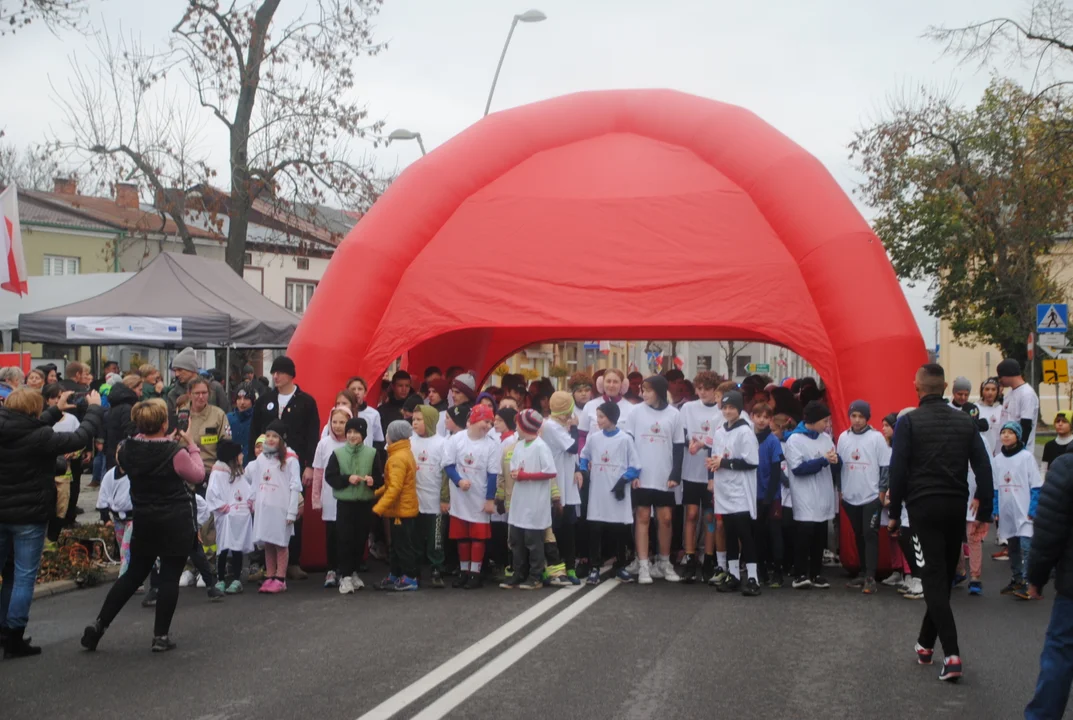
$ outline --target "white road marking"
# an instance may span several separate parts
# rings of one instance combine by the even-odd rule
[[[385,720],[393,716],[436,687],[464,669],[529,624],[578,592],[581,588],[563,588],[553,593],[522,613],[392,696],[358,718],[358,720]]]
[[[475,672],[415,716],[412,720],[438,720],[446,715],[568,623],[619,585],[617,581],[609,580],[587,593],[579,600],[570,605]]]

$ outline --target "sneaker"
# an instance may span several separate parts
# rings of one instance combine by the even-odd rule
[[[659,562],[659,568],[664,580],[668,582],[677,583],[681,581],[681,576],[679,576],[670,560],[666,559]]]
[[[716,586],[725,581],[728,576],[728,572],[721,567],[717,566],[714,571],[708,582],[709,585]]]
[[[793,581],[791,585],[793,589],[810,589],[812,586],[812,581],[806,576],[800,576]]]
[[[94,625],[85,627],[80,643],[83,648],[91,652],[95,651],[105,630],[98,624]]]
[[[157,588],[153,588],[151,587],[146,594],[146,595],[141,604],[145,608],[152,608],[156,606],[158,594]]]
[[[1029,593],[1028,583],[1022,583],[1016,592],[1013,593],[1013,596],[1018,599],[1027,601],[1037,599],[1032,597]]]
[[[706,555],[700,569],[700,576],[703,582],[707,583],[715,575],[716,569],[713,558]]]
[[[896,571],[883,580],[881,584],[891,587],[897,587],[903,583],[903,577],[901,573]]]
[[[654,580],[664,579],[663,569],[659,560],[658,559],[654,561],[650,560],[649,563],[649,571],[650,577]]]
[[[469,573],[464,571],[459,573],[458,577],[452,582],[452,588],[457,589],[463,589],[468,581]]]
[[[357,591],[365,588],[365,582],[361,579],[357,573],[352,573],[351,578],[352,584],[356,592]]]
[[[782,572],[775,571],[771,576],[769,587],[772,589],[778,589],[782,588],[784,580]]]
[[[538,590],[543,587],[543,583],[539,581],[533,580],[526,580],[520,583],[517,587],[522,590]]]
[[[304,580],[308,578],[308,574],[297,565],[292,565],[287,568],[286,574],[286,578],[290,580]]]
[[[949,656],[944,659],[943,666],[939,675],[940,681],[957,682],[962,676],[963,672],[962,667],[962,663],[959,656]]]
[[[234,595],[243,593],[244,587],[241,581],[236,579],[231,582],[231,584],[223,591],[227,594]]]
[[[864,594],[870,595],[878,593],[878,585],[874,578],[870,577],[866,579],[862,592]]]
[[[464,586],[463,587],[464,590],[472,590],[481,589],[484,583],[483,578],[479,573],[470,573]]]
[[[183,588],[192,586],[195,582],[195,577],[193,572],[189,570],[184,570],[180,578],[179,583],[179,587]]]
[[[1000,590],[1000,595],[1011,595],[1015,593],[1019,588],[1019,584],[1016,580],[1012,580]]]
[[[200,589],[204,589],[208,586],[205,580],[199,573],[196,578],[196,587]]]
[[[722,583],[716,586],[717,592],[724,593],[739,592],[742,588],[742,584],[740,580],[732,575],[728,575],[726,580]]]
[[[586,584],[593,586],[599,585],[601,581],[599,569],[593,569],[589,574],[586,580]]]
[[[933,662],[933,656],[934,652],[933,649],[924,648],[918,643],[914,645],[918,664],[923,665],[931,665]]]
[[[956,574],[953,584],[953,587],[956,587],[962,584],[967,580],[967,576],[963,574]]]
[[[861,589],[865,586],[866,578],[863,576],[857,576],[846,583],[846,588],[853,589]]]
[[[417,591],[419,588],[419,583],[414,579],[403,575],[397,582],[394,589],[397,592],[404,592]]]
[[[636,557],[626,566],[625,571],[630,574],[635,576],[639,574],[640,562],[639,558]]]
[[[761,595],[761,590],[757,580],[753,578],[749,578],[742,588],[740,593],[744,596],[749,597],[756,597]]]
[[[624,569],[618,571],[616,575],[616,579],[621,583],[626,584],[634,582],[634,577]]]
[[[389,575],[382,579],[378,584],[373,586],[376,590],[393,590],[398,582],[399,578],[389,573]]]
[[[552,577],[550,580],[551,585],[557,587],[569,587],[581,584],[580,580],[575,577],[571,577],[568,573],[567,575],[563,575]]]
[[[433,570],[431,574],[431,578],[430,583],[432,588],[443,589],[445,585],[442,574],[439,570]]]
[[[221,580],[215,584],[215,588],[221,592],[225,592],[227,587],[226,581]]]
[[[339,582],[335,571],[330,570],[326,573],[323,588],[334,588],[339,586]]]
[[[499,585],[500,588],[509,590],[517,588],[523,582],[523,578],[512,576],[504,579]]]
[[[1008,547],[1003,547],[1002,549],[995,553],[991,555],[992,560],[997,561],[1009,561],[1009,554]]]
[[[912,600],[924,599],[924,593],[921,579],[914,578],[908,586],[907,590],[903,595],[904,598]]]
[[[982,596],[982,582],[977,580],[970,580],[968,587],[968,594],[971,596]]]
[[[826,578],[822,576],[818,576],[812,579],[812,587],[819,589],[830,589],[830,584]]]
[[[247,582],[254,583],[262,583],[267,579],[264,568],[255,564],[251,566],[247,576]]]
[[[225,597],[225,592],[218,586],[223,583],[219,583],[208,589],[208,598],[213,602],[217,602],[221,600]]]
[[[914,578],[910,575],[905,575],[902,583],[901,583],[896,587],[896,591],[900,594],[904,595],[912,587]]]
[[[653,582],[653,578],[650,567],[647,563],[639,567],[638,577],[637,581],[639,585],[651,585]]]
[[[681,581],[686,584],[692,584],[696,581],[697,561],[696,554],[686,553],[683,558],[680,566],[681,572]]]
[[[339,582],[338,589],[339,594],[352,594],[356,591],[351,577],[345,577]]]
[[[581,579],[579,578],[576,570],[568,570],[566,575],[571,584],[577,586],[581,585]]]
[[[154,637],[152,642],[151,649],[153,653],[166,652],[174,649],[177,647],[176,643],[170,641],[169,637],[165,635],[165,636]]]

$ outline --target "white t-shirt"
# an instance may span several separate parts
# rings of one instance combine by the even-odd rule
[[[1001,450],[992,457],[993,478],[998,497],[999,534],[1003,538],[1033,536],[1033,522],[1028,516],[1032,489],[1042,487],[1043,481],[1033,453],[1023,450],[1008,458]]]
[[[441,490],[443,479],[442,475],[446,438],[436,435],[427,438],[413,435],[410,440],[412,453],[417,464],[416,485],[420,514],[438,514],[440,509]]]
[[[1038,425],[1039,407],[1039,401],[1035,392],[1027,382],[1015,388],[1010,389],[1007,393],[1003,403],[1003,411],[1000,425],[1010,421],[1019,423],[1023,420],[1030,420],[1032,424],[1032,430],[1029,437],[1024,440],[1025,447],[1031,449],[1035,447],[1036,430]],[[1000,450],[996,451],[996,455],[1001,454]]]
[[[631,524],[633,520],[630,485],[626,485],[624,500],[618,500],[613,493],[613,488],[629,467],[639,468],[639,460],[633,437],[618,429],[610,438],[602,431],[589,435],[581,454],[589,463],[589,496],[587,510],[587,520],[626,524]]]
[[[444,467],[454,464],[460,476],[471,482],[471,487],[464,491],[450,481],[450,514],[462,520],[475,523],[487,523],[491,520],[484,510],[489,473],[497,475],[501,472],[501,446],[486,435],[477,440],[470,439],[468,431],[462,431],[452,436],[445,444],[444,459]]]
[[[248,503],[251,498],[252,490],[249,480],[243,475],[232,479],[230,471],[224,463],[216,463],[211,471],[206,492],[206,501],[214,515],[216,532],[216,544],[219,551],[251,552],[254,548],[253,521]],[[227,512],[220,511],[224,506],[228,508]]]
[[[545,530],[552,525],[551,504],[551,478],[543,480],[518,480],[514,481],[508,521],[511,526],[532,530]],[[557,471],[551,448],[538,436],[533,441],[521,440],[514,446],[509,469],[530,473],[555,474]]]
[[[705,447],[711,447],[714,433],[723,423],[722,412],[717,402],[707,406],[699,399],[684,404],[679,412],[684,431],[687,445],[694,439]],[[706,462],[708,455],[703,450],[694,455],[689,454],[687,446],[682,463],[682,480],[689,482],[708,483],[708,472]]]
[[[67,412],[63,412],[61,419],[52,426],[53,432],[64,432],[68,433],[77,431],[80,426],[78,419],[73,415]]]
[[[986,420],[988,424],[988,429],[985,434],[986,444],[992,454],[1000,444],[999,438],[1002,422],[1003,405],[999,403],[990,406],[982,404],[977,405],[980,413],[980,418]]]
[[[835,446],[827,433],[821,433],[814,439],[803,433],[793,433],[784,446],[786,460],[789,471],[794,520],[813,522],[824,522],[834,518],[837,511],[837,504],[831,468],[826,466],[815,474],[798,476],[792,471],[806,461],[822,457]]]
[[[838,439],[837,450],[842,464],[841,473],[842,500],[851,505],[860,506],[878,500],[879,494],[880,468],[889,467],[891,453],[883,434],[870,427],[862,433],[858,434],[849,429],[843,432]]]
[[[299,505],[302,495],[301,472],[297,456],[289,453],[282,469],[277,455],[262,454],[246,467],[245,476],[250,483],[252,496],[255,502],[253,530],[255,542],[286,547],[294,533],[294,525],[286,522],[296,519]]]
[[[133,509],[130,497],[130,484],[129,477],[125,475],[120,478],[116,478],[116,468],[114,467],[106,472],[102,479],[96,505],[96,510],[107,509],[116,513],[122,519],[126,519]]]
[[[596,414],[597,408],[606,401],[602,396],[598,396],[587,402],[582,412],[582,416],[578,426],[580,432],[586,432],[591,435],[600,432],[597,425]],[[625,396],[621,396],[616,403],[620,411],[620,416],[617,423],[618,427],[623,428],[626,421],[633,408],[637,407],[628,401]]]
[[[783,487],[781,495],[781,503],[784,508],[793,508],[792,493],[790,489]],[[786,447],[786,441],[780,441],[783,458],[780,467],[783,474],[789,480],[789,473],[787,464],[785,459]]]
[[[734,424],[733,429],[728,430],[725,425],[720,426],[713,436],[712,455],[726,460],[740,459],[753,466],[753,469],[739,470],[721,467],[714,474],[714,496],[715,514],[724,515],[748,512],[752,518],[756,518],[757,479],[756,467],[759,463],[759,445],[755,434],[746,422]]]
[[[278,393],[278,417],[282,418],[283,412],[286,407],[294,396],[297,389],[297,387],[289,394]]]
[[[640,484],[642,488],[667,492],[673,490],[668,485],[673,466],[673,443],[685,443],[685,435],[681,424],[678,410],[669,405],[661,411],[643,403],[633,407],[622,429],[634,437],[640,463]]]
[[[580,507],[581,503],[580,491],[573,479],[577,464],[577,453],[566,453],[567,449],[574,445],[574,440],[567,428],[553,420],[548,420],[543,423],[540,437],[552,452],[557,472],[557,481],[561,496],[563,505]]]
[[[334,451],[346,444],[345,440],[337,440],[329,434],[320,440],[316,449],[312,466],[314,471],[320,470],[324,471]],[[333,489],[327,482],[323,477],[320,496],[322,509],[321,514],[322,520],[328,522],[337,520],[337,501],[334,495]]]

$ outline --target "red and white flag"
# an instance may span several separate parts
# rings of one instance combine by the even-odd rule
[[[0,193],[0,254],[0,288],[21,295],[28,294],[27,274],[23,252],[23,245],[18,210],[16,186],[12,183]]]

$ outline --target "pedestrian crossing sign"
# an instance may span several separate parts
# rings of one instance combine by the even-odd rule
[[[1067,304],[1050,303],[1037,305],[1037,331],[1041,333],[1057,332],[1064,333],[1068,330],[1068,308]]]

